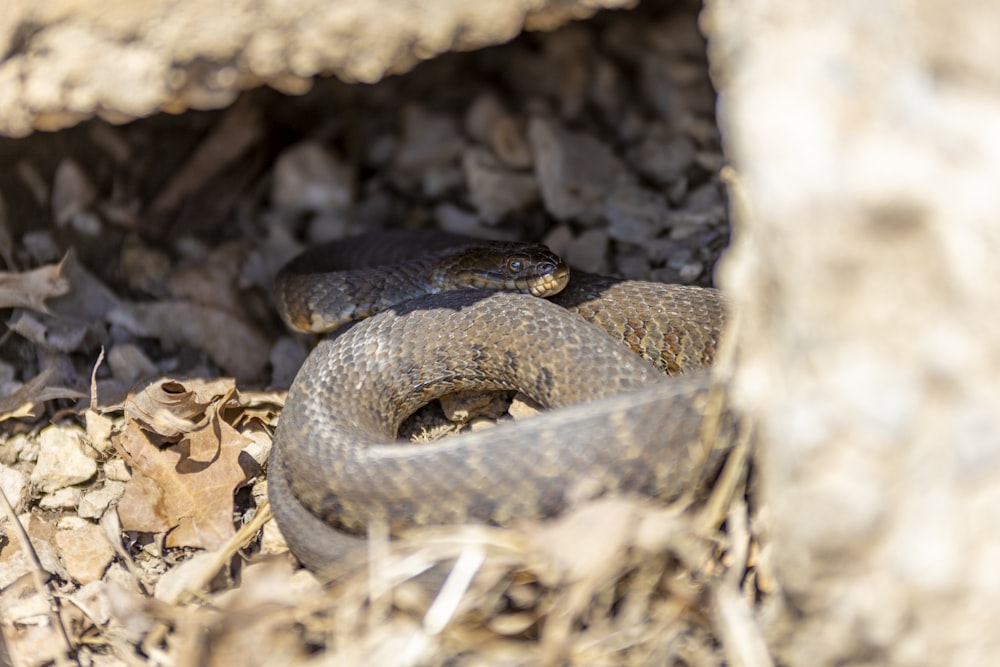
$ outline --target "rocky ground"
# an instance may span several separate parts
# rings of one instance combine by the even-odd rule
[[[374,534],[372,567],[325,589],[295,567],[266,511],[266,459],[285,392],[310,343],[285,332],[270,305],[269,284],[280,265],[308,245],[359,232],[395,227],[438,228],[482,237],[542,240],[580,270],[707,286],[730,235],[721,176],[726,172],[695,3],[614,13],[474,53],[446,55],[372,86],[321,80],[301,98],[256,89],[223,111],[160,116],[117,127],[96,119],[62,132],[0,142],[0,253],[6,265],[0,297],[9,329],[0,341],[0,488],[10,505],[0,519],[0,617],[9,658],[17,665],[244,664],[719,664],[728,656],[753,654],[755,633],[748,612],[766,602],[774,586],[747,507],[745,451],[741,449],[706,505],[661,508],[630,500],[595,502],[556,522],[500,530],[477,527],[425,531],[391,544]],[[454,582],[434,597],[406,580],[425,564],[456,559]]]

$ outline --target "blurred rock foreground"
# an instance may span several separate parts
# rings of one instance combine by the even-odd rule
[[[634,6],[636,0],[437,0],[429,2],[346,0],[239,0],[221,3],[186,2],[182,0],[101,0],[81,3],[64,0],[5,0],[0,10],[0,134],[22,136],[34,129],[56,130],[97,114],[116,123],[162,111],[220,108],[232,102],[240,91],[266,84],[289,94],[308,91],[311,77],[332,74],[346,81],[375,82],[389,74],[407,71],[420,61],[449,51],[474,49],[507,41],[526,29],[552,29],[572,19],[586,18],[600,9]]]
[[[768,537],[792,614],[771,628],[771,644],[787,664],[987,665],[1000,662],[1000,577],[997,568],[1000,538],[1000,270],[995,251],[1000,247],[1000,42],[1000,5],[971,1],[814,4],[714,0],[707,3],[710,60],[720,89],[720,123],[729,158],[735,166],[734,244],[719,279],[735,300],[739,354],[735,377],[740,406],[757,421]]]
[[[971,0],[821,4],[743,0],[706,0],[699,27],[706,32],[727,158],[734,245],[718,276],[734,307],[732,379],[738,408],[756,427],[758,557],[774,567],[782,604],[758,608],[721,597],[713,602],[721,626],[758,632],[724,638],[732,665],[1000,665],[1000,408],[1000,263],[1000,223],[1000,5]],[[15,136],[67,127],[95,115],[118,123],[156,113],[227,107],[241,91],[263,85],[303,94],[317,74],[334,74],[346,81],[373,82],[441,53],[505,42],[524,29],[547,29],[623,2],[520,1],[352,2],[245,0],[230,3],[17,0],[0,4],[0,134]],[[498,219],[536,197],[533,182],[515,178],[502,191],[519,191],[515,204],[492,198],[493,157],[470,150],[462,154],[480,216]],[[638,215],[612,219],[613,240],[644,242]],[[582,151],[569,132],[535,120],[532,134]],[[579,212],[554,206],[545,192],[550,213],[578,223]],[[700,263],[677,264],[677,275],[699,276]],[[732,620],[750,608],[758,614],[749,623]],[[512,148],[507,166],[524,168]],[[672,171],[659,162],[655,174]]]

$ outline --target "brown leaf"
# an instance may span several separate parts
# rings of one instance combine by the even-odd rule
[[[53,384],[58,381],[54,369],[48,368],[37,375],[12,394],[4,397],[0,397],[0,422],[11,419],[28,418],[33,418],[37,416],[37,408],[43,401],[65,398],[82,398],[84,394],[74,389]]]
[[[69,282],[63,275],[63,261],[58,264],[51,264],[20,273],[0,272],[0,308],[24,308],[40,312],[48,312],[44,303],[47,299],[67,293],[70,288]]]
[[[135,422],[142,428],[171,439],[204,426],[208,422],[211,405],[227,406],[236,399],[235,382],[230,378],[221,378],[210,380],[176,380],[169,378],[161,378],[146,385],[142,390],[127,397],[124,406],[125,417],[131,422]]]
[[[233,492],[247,481],[253,471],[245,470],[241,463],[241,451],[251,442],[218,416],[221,402],[209,408],[209,418],[191,431],[175,445],[162,449],[157,448],[135,422],[129,422],[116,441],[116,446],[132,468],[132,477],[118,505],[118,512],[123,529],[144,532],[168,532],[165,543],[167,547],[188,547],[217,548],[234,534],[233,519]]]
[[[187,345],[203,351],[227,373],[243,380],[257,379],[267,365],[270,346],[266,338],[252,325],[232,315],[213,308],[180,301],[165,301],[151,304],[125,304],[111,313],[109,319],[125,328],[135,335],[158,338],[165,346]]]
[[[69,292],[54,299],[48,304],[50,312],[64,319],[90,323],[95,323],[103,320],[109,312],[119,305],[119,300],[116,294],[82,264],[74,250],[70,249],[60,263],[61,275],[67,280],[70,287]]]

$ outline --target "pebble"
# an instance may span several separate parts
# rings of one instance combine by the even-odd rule
[[[269,355],[269,360],[272,370],[272,376],[271,381],[274,386],[281,387],[289,387],[299,368],[305,360],[306,354],[304,349],[297,339],[289,334],[278,339],[271,348]]]
[[[56,225],[64,228],[96,200],[97,192],[83,168],[76,162],[68,158],[61,161],[55,171],[52,189],[52,215]]]
[[[0,464],[0,488],[14,509],[15,513],[23,511],[29,496],[29,477],[25,473],[10,467]]]
[[[243,450],[244,453],[252,458],[261,468],[266,467],[267,463],[272,447],[272,439],[270,435],[261,431],[247,429],[240,433],[250,441]]]
[[[402,111],[402,133],[393,162],[393,169],[398,176],[418,176],[428,168],[454,161],[462,152],[464,144],[459,128],[457,119],[450,115],[431,112],[417,105],[409,105]]]
[[[464,129],[469,136],[480,144],[486,144],[490,142],[494,126],[498,120],[505,116],[507,112],[498,96],[490,90],[478,95],[469,106],[464,116]]]
[[[84,584],[99,580],[114,556],[114,549],[108,542],[99,526],[77,517],[65,517],[59,523],[55,535],[55,543],[59,550],[67,572],[74,581]]]
[[[28,513],[19,516],[19,521],[26,531],[42,567],[45,571],[67,579],[67,570],[59,555],[59,551],[54,543],[54,536],[57,528],[53,521],[36,514]]]
[[[106,480],[110,480],[123,482],[127,482],[132,478],[123,459],[118,458],[114,458],[109,460],[104,464],[103,469]]]
[[[82,495],[81,489],[76,487],[64,487],[53,492],[44,494],[39,501],[39,507],[50,510],[65,509],[72,509],[77,507]]]
[[[28,254],[34,264],[39,265],[56,262],[62,257],[63,252],[56,241],[50,229],[26,231],[21,238],[21,245]]]
[[[608,260],[609,240],[606,230],[599,228],[594,228],[585,231],[571,241],[565,251],[564,258],[571,267],[588,273],[606,273],[608,269]]]
[[[478,215],[450,203],[443,203],[434,208],[434,216],[441,230],[451,233],[479,238],[503,240],[512,240],[516,238],[514,231],[500,227],[492,227],[488,225]]]
[[[594,226],[600,222],[605,198],[610,194],[624,171],[622,163],[607,146],[593,136],[566,130],[551,119],[533,118],[529,125],[529,136],[535,156],[535,170],[539,180],[543,201],[548,212],[559,220],[574,220]]]
[[[291,211],[321,211],[342,209],[350,204],[353,199],[354,176],[350,167],[317,142],[306,141],[292,147],[279,154],[274,166],[271,196],[274,207]]]
[[[616,189],[605,203],[604,212],[608,222],[607,235],[613,239],[635,244],[642,244],[655,237],[664,229],[668,214],[668,205],[663,196],[656,192],[633,185],[625,185]]]
[[[83,518],[98,519],[104,514],[110,505],[118,500],[124,494],[126,487],[126,482],[106,480],[101,488],[84,494],[78,505],[78,515]]]
[[[512,116],[506,115],[497,119],[491,129],[489,137],[489,144],[498,160],[510,169],[523,170],[531,168],[534,163],[534,157],[527,135],[526,125]]]
[[[556,254],[564,257],[567,250],[573,239],[573,234],[572,230],[568,225],[562,224],[551,229],[541,242]]]
[[[438,401],[445,417],[450,421],[460,423],[466,423],[477,418],[497,419],[507,411],[508,402],[503,394],[493,391],[470,391],[442,396]]]
[[[512,172],[500,163],[488,149],[473,146],[466,149],[463,156],[463,168],[470,201],[476,208],[481,218],[488,222],[495,222],[507,215],[525,208],[539,200],[539,189],[537,181],[533,174]]]
[[[310,244],[321,244],[347,235],[351,225],[351,215],[345,210],[330,210],[317,211],[309,221],[305,235]]]
[[[38,459],[31,475],[31,482],[43,491],[48,492],[89,480],[97,472],[97,463],[84,453],[81,442],[82,432],[59,425],[54,425],[43,429],[39,435],[39,450]]]
[[[444,197],[453,191],[460,191],[464,183],[462,170],[459,165],[449,163],[441,165],[429,166],[421,173],[421,192],[425,198],[438,199]]]
[[[522,393],[517,392],[512,400],[508,411],[511,417],[516,420],[532,417],[540,413],[541,409],[539,405]]]
[[[629,156],[637,169],[644,177],[661,186],[667,186],[684,176],[694,163],[696,155],[696,148],[692,139],[684,134],[669,135],[661,124],[648,131]]]

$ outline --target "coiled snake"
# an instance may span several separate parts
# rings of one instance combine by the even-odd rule
[[[331,576],[363,541],[367,523],[378,519],[395,532],[410,525],[476,522],[503,524],[514,517],[546,517],[560,513],[583,485],[592,493],[640,493],[667,501],[678,498],[707,459],[700,437],[710,384],[706,368],[713,362],[725,310],[716,290],[569,273],[562,261],[542,246],[482,242],[448,236],[399,232],[378,238],[359,237],[309,251],[282,270],[275,282],[275,302],[290,327],[329,332],[349,321],[369,318],[317,344],[291,386],[275,437],[268,472],[270,506],[293,553],[311,570]],[[536,417],[428,443],[396,443],[399,424],[418,408],[440,396],[458,391],[517,389],[550,410]],[[725,412],[717,426],[725,439],[736,426]],[[525,290],[551,299],[497,289]]]

